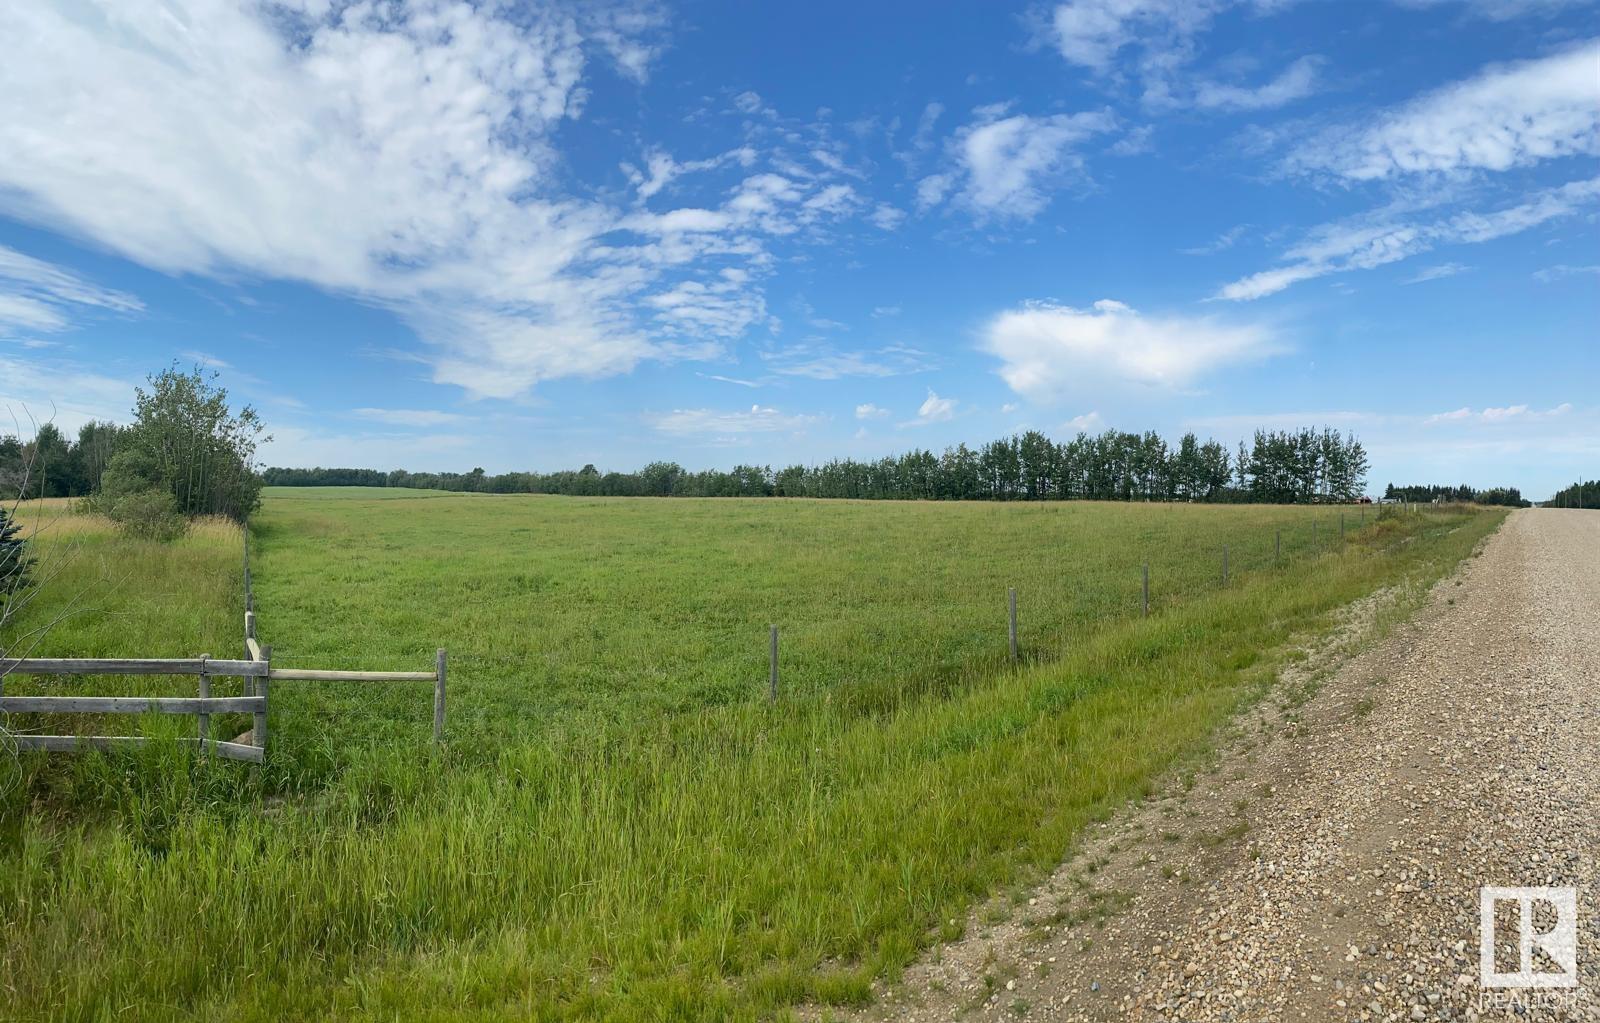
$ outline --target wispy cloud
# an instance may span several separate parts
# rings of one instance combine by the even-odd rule
[[[1525,231],[1551,221],[1574,215],[1600,201],[1600,176],[1536,192],[1523,201],[1488,212],[1464,211],[1429,222],[1383,214],[1323,225],[1286,253],[1287,264],[1245,277],[1223,286],[1214,298],[1246,302],[1274,294],[1296,283],[1338,273],[1369,269],[1410,258],[1446,244],[1477,244]]]
[[[1213,254],[1230,249],[1244,236],[1248,229],[1248,225],[1238,225],[1224,232],[1211,242],[1204,245],[1181,249],[1181,254],[1198,256]]]
[[[1404,175],[1504,170],[1557,158],[1600,153],[1600,39],[1541,59],[1487,68],[1477,76],[1440,89],[1358,124],[1325,131],[1291,152],[1285,164],[1291,171],[1328,174],[1352,181],[1393,179]]]
[[[674,435],[728,436],[801,430],[821,420],[821,416],[783,413],[777,409],[756,404],[747,410],[733,411],[720,411],[708,409],[681,409],[662,414],[648,415],[645,420],[659,431]]]
[[[0,333],[18,331],[51,333],[69,329],[78,316],[89,310],[99,310],[123,314],[139,313],[144,307],[138,298],[124,292],[101,287],[62,267],[40,260],[0,244]]]
[[[1322,57],[1308,56],[1296,60],[1274,79],[1259,86],[1249,86],[1205,80],[1195,84],[1192,103],[1201,110],[1256,111],[1276,108],[1313,94],[1318,83],[1320,69],[1325,62]]]
[[[1549,283],[1560,279],[1578,276],[1600,275],[1600,265],[1576,265],[1559,264],[1537,271],[1533,274],[1534,278],[1543,283]]]
[[[1472,269],[1471,267],[1460,263],[1450,262],[1427,267],[1401,282],[1406,285],[1411,285],[1445,278],[1457,275]]]
[[[855,406],[855,417],[859,420],[866,420],[886,418],[890,415],[890,411],[871,403],[866,403]]]
[[[888,377],[923,372],[932,368],[933,363],[928,353],[906,346],[892,345],[874,349],[841,351],[826,345],[800,344],[762,354],[771,371],[779,375],[827,381],[848,377]]]
[[[431,427],[456,424],[468,421],[467,417],[458,414],[435,410],[401,409],[390,409],[366,407],[354,409],[352,414],[360,418],[398,426],[415,427]]]
[[[774,264],[773,246],[814,244],[848,220],[870,214],[880,229],[894,218],[834,177],[848,170],[825,144],[778,136],[778,115],[754,93],[736,97],[737,110],[770,145],[745,144],[681,161],[656,147],[623,169],[632,186],[624,202],[571,184],[558,143],[563,126],[584,115],[593,67],[609,64],[627,79],[643,81],[666,39],[664,18],[644,5],[212,4],[178,2],[146,16],[86,17],[49,3],[0,6],[0,38],[31,41],[9,50],[0,119],[0,212],[82,237],[147,267],[170,273],[300,281],[389,309],[418,334],[433,379],[483,396],[512,397],[554,377],[592,378],[626,372],[645,361],[713,357],[742,335],[769,325],[762,284]],[[32,332],[62,329],[66,301],[136,309],[131,297],[77,287],[77,298],[0,289],[0,318]],[[653,211],[686,175],[713,173],[736,180],[713,206]]]
[[[1430,415],[1424,421],[1424,426],[1451,423],[1472,423],[1495,424],[1550,419],[1564,416],[1573,411],[1572,403],[1562,403],[1546,410],[1536,410],[1525,404],[1521,404],[1498,407],[1487,407],[1480,410],[1464,407],[1447,412]]]

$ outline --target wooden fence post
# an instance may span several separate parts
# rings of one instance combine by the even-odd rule
[[[1281,560],[1281,526],[1276,530],[1275,543],[1275,561]]]
[[[1019,659],[1018,644],[1017,592],[1015,588],[1008,588],[1009,634],[1009,646],[1010,660],[1014,665]]]
[[[436,674],[433,735],[436,744],[442,742],[445,728],[446,698],[446,677],[447,657],[445,648],[438,648],[436,656]]]
[[[1229,580],[1229,554],[1228,545],[1224,544],[1222,550],[1222,584],[1227,587]]]
[[[270,688],[270,679],[266,674],[257,678],[255,693],[262,701],[261,708],[254,714],[253,735],[254,745],[265,751],[267,743],[268,729],[267,711]],[[270,673],[271,646],[267,645],[261,648],[261,662],[267,665],[267,669]]]
[[[1340,531],[1340,541],[1342,546],[1345,539],[1345,514],[1342,510],[1339,517]]]
[[[778,697],[779,677],[779,630],[777,624],[770,624],[769,629],[769,702],[775,703]]]
[[[1148,562],[1143,565],[1142,574],[1142,595],[1143,615],[1148,618],[1149,612],[1149,566]]]
[[[200,755],[203,757],[209,755],[210,723],[210,713],[202,712],[197,715],[197,731],[199,742]],[[210,677],[205,668],[205,661],[211,656],[207,653],[201,655],[202,667],[198,677],[198,696],[202,699],[208,699],[211,695]]]

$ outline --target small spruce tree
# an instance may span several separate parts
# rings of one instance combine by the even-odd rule
[[[20,593],[27,580],[29,561],[26,551],[26,543],[21,534],[21,526],[16,521],[10,509],[0,505],[0,611],[3,611],[8,598]]]

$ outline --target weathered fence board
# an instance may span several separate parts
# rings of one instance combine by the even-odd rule
[[[0,674],[37,675],[201,675],[240,677],[261,677],[268,671],[266,664],[251,660],[185,659],[163,659],[7,658],[0,660]]]
[[[170,698],[136,697],[31,696],[0,697],[0,712],[19,713],[78,713],[139,714],[150,712],[169,714],[236,713],[254,713],[265,701],[258,697]]]
[[[273,680],[348,681],[436,681],[437,672],[388,672],[323,670],[288,668],[271,668],[269,677]]]

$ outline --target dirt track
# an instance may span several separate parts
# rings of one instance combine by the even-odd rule
[[[1172,781],[1164,795],[1120,814],[1001,924],[992,905],[974,914],[962,941],[935,951],[863,1017],[874,1019],[967,1020],[1400,1020],[1531,1019],[1600,1020],[1600,600],[1600,511],[1516,511],[1476,558],[1436,587],[1419,613],[1374,640],[1397,594],[1382,595],[1354,610],[1342,637],[1288,674],[1274,699],[1238,726],[1208,773]],[[1479,887],[1485,885],[1577,886],[1580,986],[1559,1004],[1496,1005],[1479,985]]]

